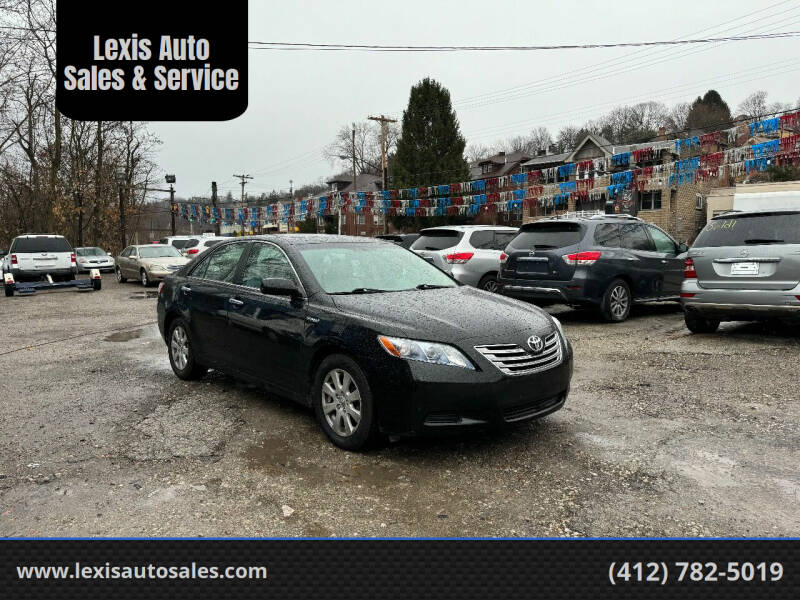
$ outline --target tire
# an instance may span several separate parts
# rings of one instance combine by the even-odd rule
[[[361,369],[355,361],[345,355],[335,354],[324,359],[317,370],[312,388],[312,404],[319,423],[325,433],[334,444],[344,449],[354,451],[366,448],[377,438],[377,421],[372,393],[366,378]]]
[[[167,344],[169,358],[171,367],[178,378],[184,380],[195,380],[200,378],[207,372],[207,368],[197,363],[194,356],[193,345],[186,322],[182,319],[176,319],[170,326]]]
[[[92,286],[93,290],[98,291],[100,291],[102,287],[102,280],[100,279],[93,279],[92,282]]]
[[[140,272],[140,282],[142,283],[143,287],[149,287],[151,282],[150,281],[145,269],[141,269]]]
[[[118,266],[115,270],[116,276],[118,283],[119,283],[123,284],[127,282],[127,278],[123,277],[122,274],[121,270]]]
[[[693,333],[699,334],[716,332],[721,322],[717,320],[706,319],[686,312],[684,315],[686,327]]]
[[[609,322],[621,322],[626,320],[630,314],[632,303],[632,297],[629,285],[622,279],[616,279],[611,282],[604,294],[601,304],[600,309],[603,319]]]
[[[4,285],[4,290],[6,298],[7,297],[12,297],[14,294],[14,287],[10,285]]]
[[[497,273],[489,273],[482,277],[478,284],[478,288],[487,291],[494,293],[498,293],[499,288],[497,278]]]

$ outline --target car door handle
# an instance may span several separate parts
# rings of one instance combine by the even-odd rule
[[[229,301],[230,304],[237,308],[243,306],[244,302],[243,301],[236,298],[230,298]]]
[[[191,287],[185,285],[180,287],[180,289],[183,294],[187,295],[191,293]]]

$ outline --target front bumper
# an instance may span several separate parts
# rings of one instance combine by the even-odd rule
[[[112,262],[99,264],[95,263],[86,263],[84,264],[78,263],[77,268],[79,272],[87,272],[93,269],[97,269],[101,271],[113,271],[115,268],[115,264]]]
[[[775,319],[800,319],[800,285],[792,290],[752,290],[730,289],[708,289],[700,287],[696,282],[686,280],[681,289],[681,303],[685,311],[702,317],[722,321]]]
[[[458,368],[397,359],[391,359],[397,363],[402,363],[404,374],[395,369],[390,374],[383,368],[380,373],[368,374],[378,406],[379,426],[382,432],[393,435],[425,435],[472,428],[496,428],[545,416],[560,409],[567,399],[573,370],[572,347],[566,341],[562,362],[553,368],[528,375],[508,376],[492,365],[473,371]]]

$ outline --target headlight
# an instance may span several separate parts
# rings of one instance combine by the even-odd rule
[[[553,321],[562,339],[566,341],[566,339],[561,322],[556,318],[551,316],[551,318]]]
[[[455,366],[474,370],[474,367],[464,354],[454,347],[444,344],[384,336],[378,336],[378,340],[381,345],[390,355],[400,358],[436,364]]]

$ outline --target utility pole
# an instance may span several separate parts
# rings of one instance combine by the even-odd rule
[[[213,208],[217,209],[217,185],[216,181],[212,181],[211,185],[212,187],[212,197],[211,199]],[[215,228],[215,235],[220,237],[220,219],[217,217],[214,224]]]
[[[241,209],[243,213],[245,207],[244,205],[245,201],[244,188],[248,180],[253,179],[253,177],[248,174],[243,174],[239,175],[235,174],[232,176],[240,179],[241,189]],[[244,220],[242,220],[241,234],[244,235]]]
[[[356,158],[356,152],[355,139],[356,133],[355,124],[354,122],[352,129],[352,160],[353,182],[353,192],[357,192],[357,181]],[[340,222],[341,220],[341,207],[340,209]],[[356,229],[357,232],[357,226]]]
[[[174,200],[175,194],[174,185],[170,184],[170,202],[171,224],[171,235],[174,236],[176,235],[176,226],[174,206]]]
[[[381,126],[381,147],[382,157],[381,164],[382,186],[382,190],[386,190],[387,182],[387,177],[388,167],[386,151],[386,123],[396,123],[397,119],[392,119],[381,114],[380,116],[369,116],[367,119],[380,122]],[[388,214],[385,212],[383,222],[383,232],[384,234],[388,233]]]

